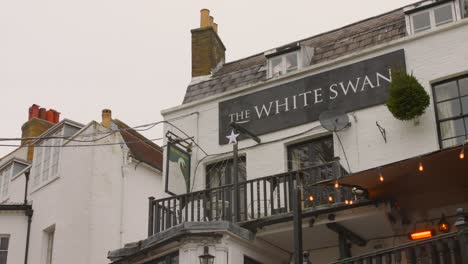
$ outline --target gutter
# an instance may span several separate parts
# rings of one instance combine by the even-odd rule
[[[26,214],[28,217],[27,235],[26,240],[25,251],[24,264],[27,264],[28,262],[29,249],[30,235],[32,219],[33,213],[32,206],[29,207],[31,208],[26,210]],[[25,185],[24,201],[24,205],[27,206],[28,204],[28,197],[27,199],[29,181],[30,171],[31,170],[29,170],[24,173],[26,178]]]

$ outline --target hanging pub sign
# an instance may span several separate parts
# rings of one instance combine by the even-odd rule
[[[385,103],[388,95],[388,90],[391,80],[391,69],[397,69],[406,70],[404,50],[402,49],[397,51],[324,72],[270,88],[228,100],[219,103],[219,144],[223,145],[229,142],[226,136],[231,132],[230,123],[234,122],[238,123],[256,135],[260,135],[300,125],[318,120],[320,113],[327,110],[338,109],[344,112],[349,112]],[[239,139],[246,138],[241,135]]]
[[[188,193],[190,189],[190,177],[191,157],[188,152],[183,150],[174,144],[170,142],[167,145],[166,173],[165,190],[168,193],[172,195],[177,195],[181,194]]]

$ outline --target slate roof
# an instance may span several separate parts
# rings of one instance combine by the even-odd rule
[[[315,64],[330,60],[380,44],[401,38],[407,35],[403,8],[390,12],[355,23],[347,26],[298,41],[302,45],[314,48],[314,55],[309,65]],[[193,102],[205,97],[226,92],[244,86],[265,81],[267,77],[266,66],[266,59],[263,53],[225,64],[219,70],[212,74],[210,79],[189,85],[186,92],[183,103]]]
[[[121,129],[120,133],[125,141],[130,151],[130,153],[134,158],[151,166],[161,171],[163,168],[162,164],[163,160],[163,149],[136,131],[132,129],[127,125],[121,121],[117,119],[113,119],[112,122],[117,125]]]

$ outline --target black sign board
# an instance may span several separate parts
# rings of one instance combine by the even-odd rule
[[[338,109],[344,112],[348,112],[385,103],[388,95],[388,89],[391,79],[391,70],[396,68],[406,70],[404,49],[339,68],[307,77],[274,87],[228,100],[219,103],[219,144],[223,145],[228,143],[226,136],[231,133],[230,122],[236,122],[255,134],[260,135],[300,125],[318,120],[320,113],[327,110]]]

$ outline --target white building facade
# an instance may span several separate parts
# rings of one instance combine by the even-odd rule
[[[214,263],[293,263],[295,246],[293,239],[292,185],[301,185],[302,229],[302,249],[311,263],[359,263],[354,261],[384,261],[388,263],[412,263],[417,260],[427,264],[436,252],[447,262],[450,257],[445,249],[453,250],[452,263],[466,263],[466,241],[462,237],[463,217],[462,209],[468,210],[466,174],[467,165],[463,155],[468,132],[468,54],[465,49],[468,38],[468,24],[465,1],[424,1],[332,31],[227,64],[221,59],[211,65],[211,76],[195,76],[188,88],[183,104],[162,112],[166,121],[165,132],[174,133],[182,139],[193,137],[189,192],[158,200],[150,208],[150,236],[136,245],[111,252],[109,256],[115,263],[198,263],[205,251],[214,257]],[[400,121],[391,114],[385,104],[391,79],[390,70],[402,69],[416,77],[430,97],[430,105],[417,120]],[[320,114],[330,110],[346,112],[350,124],[334,133],[324,128],[318,119]],[[192,53],[197,50],[197,34],[205,30],[216,35],[217,25],[204,27],[203,16],[206,10],[202,10],[201,28],[192,30]],[[407,235],[419,230],[428,230],[434,237],[418,242],[420,247],[404,245],[413,241]],[[238,161],[233,160],[233,146],[226,137],[233,133],[241,134],[238,144]],[[257,135],[261,142],[257,142],[244,131],[229,125],[233,122]],[[236,202],[233,176],[238,165],[239,194]],[[436,241],[438,236],[452,242],[445,244]],[[324,170],[331,173],[331,177],[320,178]],[[307,182],[308,177],[324,181]]]
[[[109,115],[103,114],[103,124],[94,121],[85,126],[67,119],[52,125],[39,139],[34,141],[34,157],[28,162],[28,147],[21,147],[1,159],[0,166],[14,162],[23,165],[25,169],[14,173],[8,179],[4,177],[3,184],[8,185],[7,198],[0,202],[0,236],[8,238],[8,245],[5,250],[5,259],[0,263],[13,264],[21,263],[40,264],[63,263],[106,263],[107,251],[120,247],[147,234],[147,205],[148,197],[162,192],[162,152],[160,148],[118,120],[112,120]],[[143,152],[153,154],[141,159]],[[29,230],[27,213],[31,214]],[[26,182],[25,172],[30,176]]]

